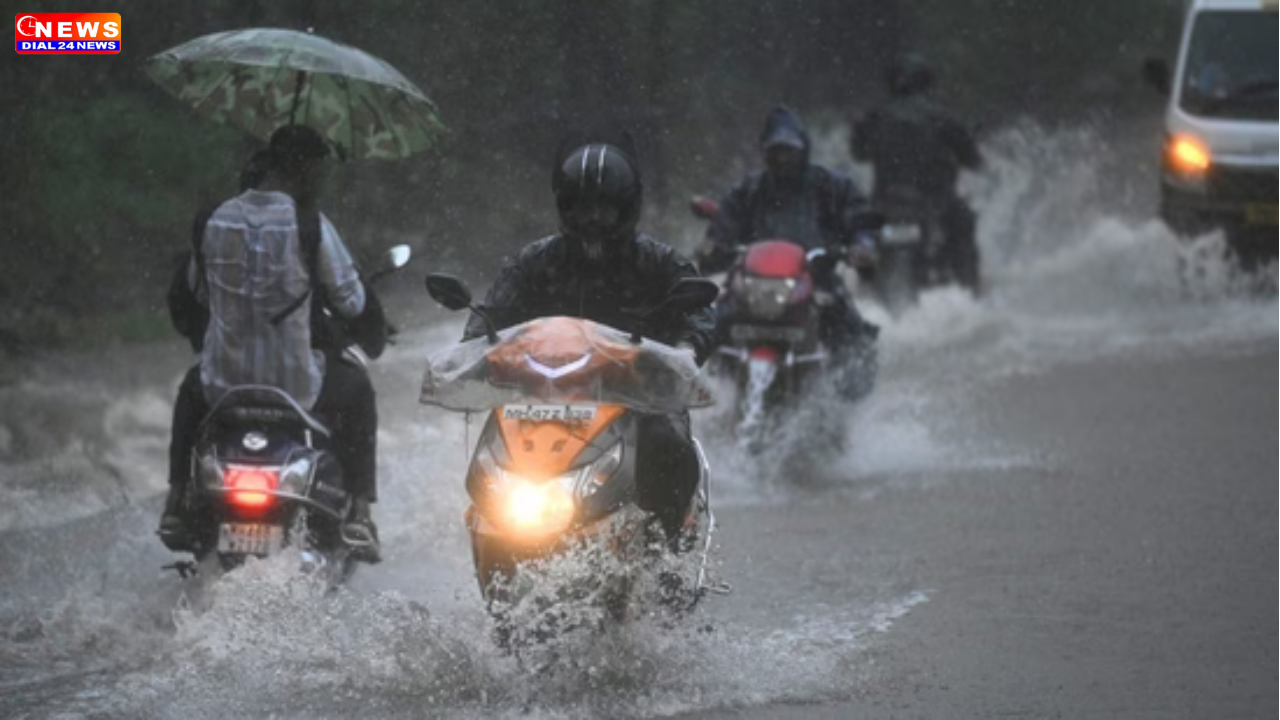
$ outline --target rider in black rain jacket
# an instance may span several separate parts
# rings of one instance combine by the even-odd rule
[[[699,276],[697,268],[667,245],[636,230],[642,199],[642,185],[631,139],[625,132],[584,137],[588,142],[566,141],[557,153],[552,184],[561,221],[561,233],[531,243],[506,262],[481,306],[499,329],[540,317],[560,315],[585,318],[630,332],[639,329],[645,337],[691,351],[700,364],[711,350],[715,319],[709,307],[688,313],[661,313],[639,325],[635,313],[660,304],[678,279]],[[636,474],[640,506],[657,515],[672,546],[676,548],[680,530],[701,473],[692,440],[688,412],[671,415],[645,415],[640,418]],[[485,336],[485,320],[473,315],[465,331],[464,340]]]
[[[821,248],[838,251],[871,249],[871,238],[859,230],[858,214],[868,208],[867,199],[848,176],[810,162],[810,138],[799,116],[788,108],[778,106],[769,113],[759,140],[767,168],[746,176],[723,200],[698,253],[699,267],[705,272],[719,272],[730,266],[737,256],[738,248],[762,240],[783,237],[808,249]],[[879,329],[862,318],[844,281],[832,271],[813,278],[829,300],[820,305],[820,329],[822,341],[835,355],[839,391],[848,399],[857,399],[870,391],[877,369],[876,337]],[[720,337],[724,337],[732,320],[732,307],[720,304]]]

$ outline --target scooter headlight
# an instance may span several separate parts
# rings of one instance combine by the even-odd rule
[[[537,483],[518,476],[508,475],[508,485],[501,499],[501,513],[505,524],[518,531],[539,534],[550,533],[565,529],[571,524],[576,510],[576,503],[571,493],[559,479]]]
[[[578,502],[591,496],[609,481],[621,466],[623,457],[622,443],[617,443],[588,465],[556,477],[540,481],[532,480],[499,465],[487,447],[477,454],[476,459],[492,500],[489,506],[500,522],[515,531],[531,534],[548,534],[560,531],[571,525],[577,513]]]

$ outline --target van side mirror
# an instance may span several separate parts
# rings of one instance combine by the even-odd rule
[[[1142,76],[1145,82],[1158,92],[1162,96],[1168,96],[1171,89],[1171,73],[1169,65],[1163,58],[1149,57],[1144,60],[1142,66]]]

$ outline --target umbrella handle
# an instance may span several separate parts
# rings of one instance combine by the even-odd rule
[[[296,73],[295,94],[291,107],[289,124],[292,125],[296,124],[295,121],[296,112],[298,108],[302,91],[307,77],[307,72],[300,70]]]

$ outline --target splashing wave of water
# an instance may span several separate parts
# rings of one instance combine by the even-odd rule
[[[0,683],[11,709],[115,714],[220,717],[234,714],[525,717],[660,715],[701,708],[834,698],[849,693],[860,648],[930,595],[919,588],[887,587],[855,599],[798,598],[794,615],[758,621],[718,617],[714,605],[677,624],[650,615],[602,634],[566,637],[555,651],[573,660],[535,674],[495,646],[474,583],[461,517],[467,432],[461,420],[416,407],[414,399],[425,353],[457,336],[457,322],[409,333],[373,371],[381,393],[383,502],[377,507],[388,559],[357,574],[349,587],[328,595],[284,557],[249,565],[195,592],[155,570],[166,557],[150,535],[163,478],[169,394],[181,372],[180,361],[166,365],[166,382],[123,392],[91,371],[65,385],[55,378],[0,389],[0,570]],[[894,321],[864,298],[863,312],[882,325],[880,384],[873,395],[854,409],[839,409],[845,451],[808,484],[765,462],[744,462],[722,426],[732,413],[722,406],[696,418],[714,463],[713,501],[721,507],[786,504],[838,486],[875,487],[867,478],[1036,463],[1038,459],[966,431],[965,412],[987,382],[1101,355],[1170,352],[1276,340],[1276,297],[1258,296],[1220,258],[1221,236],[1181,243],[1134,207],[1132,184],[1155,181],[1117,176],[1098,132],[1017,127],[994,136],[984,147],[988,167],[964,185],[977,211],[988,293],[980,301],[946,288],[925,294],[916,309]],[[800,423],[777,436],[784,445],[807,437]],[[1179,278],[1180,262],[1196,268],[1190,287]],[[814,401],[820,423],[832,407]]]

